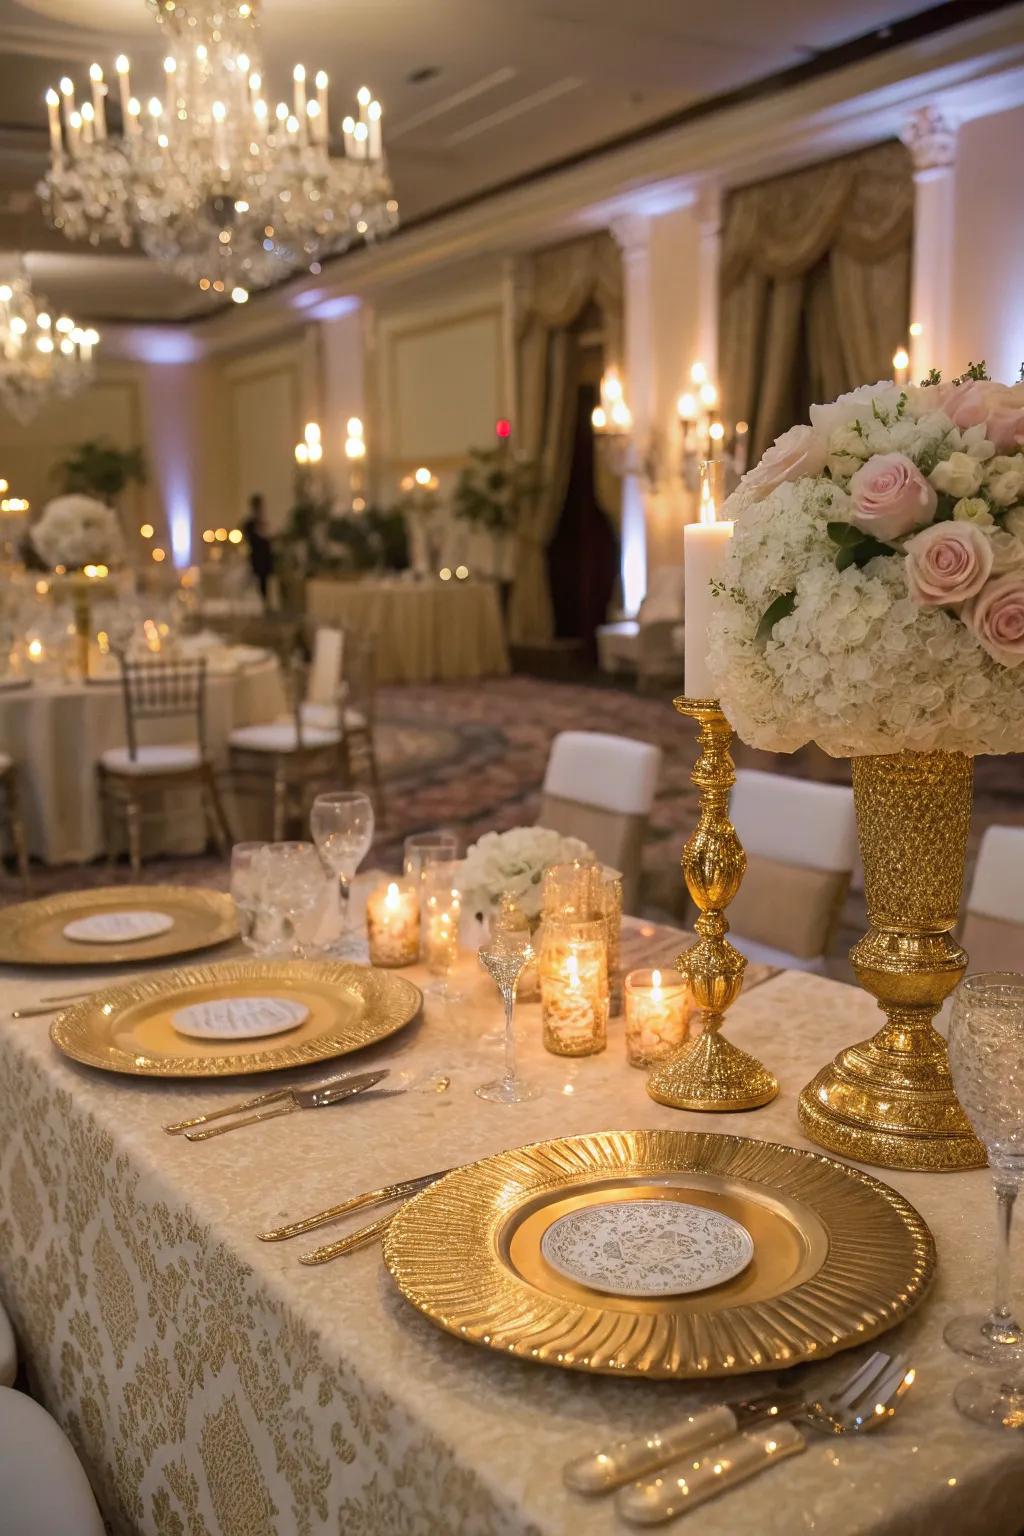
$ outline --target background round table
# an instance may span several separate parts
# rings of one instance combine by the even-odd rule
[[[47,864],[84,863],[105,852],[96,765],[103,751],[126,744],[124,701],[119,676],[87,683],[33,680],[30,687],[0,690],[0,747],[15,760],[30,853]],[[218,767],[227,765],[227,734],[236,726],[276,719],[286,707],[278,661],[269,655],[248,665],[208,670],[206,688],[207,749]],[[165,796],[163,816],[146,826],[146,851],[193,852],[204,843],[202,819],[194,791]],[[143,741],[180,741],[191,731],[186,721],[146,722]]]
[[[423,580],[392,578],[345,580],[316,577],[306,584],[306,605],[309,616],[320,624],[338,626],[373,636],[376,642],[376,678],[379,683],[412,683],[456,680],[509,673],[509,664],[497,589],[491,581]]]

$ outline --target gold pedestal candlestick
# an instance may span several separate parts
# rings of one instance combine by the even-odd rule
[[[728,924],[723,912],[738,892],[746,866],[746,856],[728,816],[728,795],[736,776],[730,752],[732,729],[716,700],[675,699],[676,710],[698,720],[700,752],[690,778],[700,793],[700,818],[683,851],[682,866],[687,887],[700,912],[696,925],[698,940],[676,960],[701,1009],[702,1033],[688,1041],[648,1078],[647,1089],[653,1099],[675,1108],[726,1112],[756,1108],[771,1102],[779,1092],[778,1081],[761,1063],[723,1038],[720,1032],[725,1013],[740,993],[746,960],[727,940]]]

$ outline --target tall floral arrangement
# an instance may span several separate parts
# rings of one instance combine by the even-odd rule
[[[91,564],[113,566],[123,557],[123,540],[117,513],[103,502],[85,495],[71,494],[51,499],[29,532],[29,538],[35,553],[47,569],[62,567],[70,572]]]
[[[922,385],[902,387],[883,381],[810,408],[810,423],[794,427],[777,440],[729,498],[722,515],[735,521],[709,636],[709,661],[725,711],[742,738],[758,747],[789,752],[812,739],[833,755],[862,755],[907,749],[999,753],[1024,749],[1024,381],[1010,386],[989,380],[983,365],[972,365],[963,377],[945,384],[935,372]]]

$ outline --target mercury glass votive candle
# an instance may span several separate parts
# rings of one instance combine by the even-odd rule
[[[544,872],[542,883],[542,912],[545,919],[584,921],[600,915],[598,891],[599,869],[595,864],[575,861],[547,866]]]
[[[540,966],[541,1009],[544,1047],[556,1055],[579,1056],[597,1053],[606,1047],[609,1006],[606,939],[604,920],[572,921],[553,918],[544,922]]]
[[[678,974],[638,968],[625,977],[626,1048],[628,1064],[640,1068],[650,1067],[667,1058],[683,1044],[687,1036],[689,1007],[689,990],[683,978]]]
[[[600,913],[604,919],[606,927],[608,972],[610,980],[616,976],[620,966],[620,952],[623,906],[623,888],[621,872],[602,865],[599,869],[598,897]]]
[[[419,898],[417,889],[392,881],[372,891],[368,898],[366,912],[370,964],[382,967],[398,967],[414,964],[419,956],[420,925]]]

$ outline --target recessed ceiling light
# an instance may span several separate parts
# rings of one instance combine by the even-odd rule
[[[429,65],[420,67],[409,72],[406,77],[407,83],[414,84],[426,83],[437,78],[441,72],[440,66]]]

